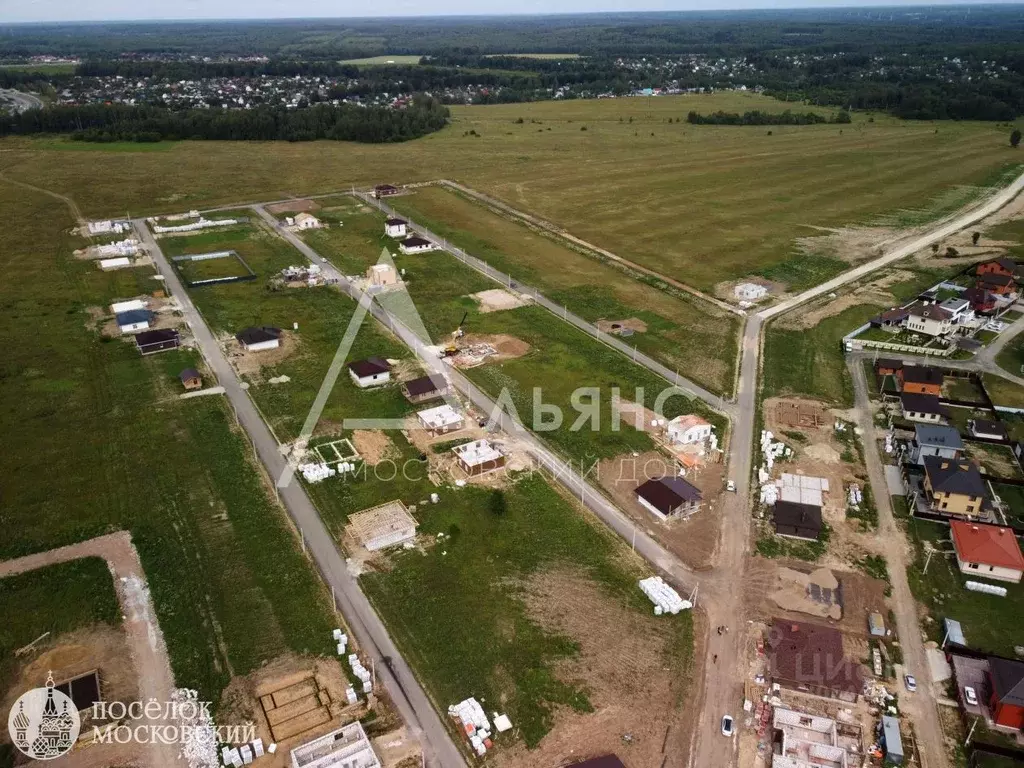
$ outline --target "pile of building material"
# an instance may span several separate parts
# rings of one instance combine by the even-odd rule
[[[98,262],[98,267],[104,271],[126,268],[131,266],[131,260],[127,257],[116,257],[114,258],[100,259]]]
[[[224,219],[210,220],[202,218],[188,224],[169,226],[158,225],[155,218],[147,219],[152,226],[154,233],[159,234],[188,232],[201,230],[206,228],[230,226],[240,223],[238,219]]]
[[[848,490],[848,504],[851,509],[859,510],[861,502],[863,504],[863,494],[858,484],[852,483]]]
[[[93,255],[100,258],[121,257],[133,256],[137,254],[139,250],[139,241],[135,239],[130,238],[113,243],[95,246],[93,249]]]
[[[103,220],[103,221],[88,222],[88,232],[90,235],[111,234],[121,234],[130,230],[130,223],[126,221]]]
[[[885,433],[884,440],[884,447],[886,454],[892,454],[894,451],[894,437],[892,431]]]
[[[337,654],[341,656],[345,655],[346,647],[347,649],[348,638],[347,634],[342,632],[340,628],[334,628],[332,635],[337,644]]]
[[[201,706],[197,690],[181,688],[173,691],[170,699],[178,705],[179,718],[175,724],[182,733],[188,732],[190,737],[181,741],[181,754],[187,762],[190,768],[216,768],[219,764],[217,749],[217,732],[212,718],[206,707]]]
[[[763,483],[760,487],[760,503],[764,505],[773,506],[778,501],[779,489],[769,477],[768,481]]]
[[[484,755],[493,745],[490,736],[492,727],[482,707],[476,699],[472,697],[448,708],[449,715],[460,722],[467,737],[478,756]]]
[[[223,746],[221,754],[225,766],[233,766],[233,768],[239,768],[244,765],[250,765],[256,758],[263,757],[265,753],[263,742],[261,738],[257,738],[253,742],[236,747]],[[271,745],[271,752],[276,751],[276,745]]]
[[[784,473],[777,483],[780,489],[780,498],[784,501],[805,504],[820,507],[824,506],[823,495],[829,491],[828,479],[824,478]]]
[[[282,270],[280,274],[282,279],[287,283],[300,282],[312,287],[324,284],[324,280],[321,267],[315,264],[311,264],[306,266],[290,266]]]
[[[776,460],[782,458],[791,458],[793,454],[792,450],[782,442],[775,441],[772,431],[762,430],[761,435],[761,451],[764,458],[764,463],[768,471],[771,470]]]
[[[692,608],[692,603],[681,598],[677,591],[669,585],[659,576],[653,576],[639,581],[639,587],[654,604],[654,615],[661,615],[665,613],[676,614],[683,610]]]
[[[470,368],[478,366],[484,363],[488,357],[492,356],[497,354],[497,350],[492,345],[485,343],[479,343],[475,344],[470,344],[460,348],[458,354],[451,358],[451,362],[458,368]]]
[[[298,465],[298,468],[307,482],[314,484],[336,475],[337,471],[324,463],[305,463]]]
[[[362,681],[363,693],[371,693],[373,685],[371,672],[365,668],[359,659],[357,654],[353,653],[348,655],[348,660],[353,673],[358,678]]]

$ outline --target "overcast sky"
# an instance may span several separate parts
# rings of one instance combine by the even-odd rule
[[[933,0],[912,0],[895,3],[891,0],[708,0],[550,0],[491,0],[483,5],[477,0],[394,0],[386,4],[340,2],[331,0],[231,0],[0,0],[0,22],[49,21],[81,21],[183,19],[246,19],[382,16],[396,17],[445,15],[574,13],[616,11],[714,10],[721,9],[924,5],[944,4]],[[1004,0],[1007,4],[1020,0]]]

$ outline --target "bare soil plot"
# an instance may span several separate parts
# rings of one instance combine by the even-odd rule
[[[983,472],[999,477],[1017,479],[1021,478],[1022,473],[1010,447],[1005,445],[985,444],[968,440],[965,444],[965,452],[968,457],[978,462]]]
[[[533,768],[539,765],[559,765],[570,759],[616,752],[632,766],[661,766],[668,755],[669,765],[684,765],[688,734],[680,710],[681,698],[690,677],[672,673],[669,661],[672,654],[670,631],[658,617],[644,615],[623,606],[582,574],[569,570],[546,570],[532,575],[524,586],[528,615],[547,629],[566,635],[579,644],[579,656],[558,662],[557,676],[578,681],[588,692],[594,712],[580,715],[564,709],[556,713],[554,727],[533,751],[518,747],[497,753],[494,764],[503,768]]]
[[[252,382],[258,384],[263,381],[262,370],[278,365],[291,357],[298,351],[300,344],[298,336],[286,330],[281,332],[279,348],[259,351],[247,351],[232,336],[222,339],[229,360],[240,374],[246,377]]]
[[[645,333],[649,326],[641,319],[634,317],[629,318],[614,320],[600,319],[594,322],[600,331],[617,335],[621,335],[624,330],[631,331],[637,333]]]
[[[531,347],[527,342],[507,334],[475,334],[471,333],[465,335],[461,341],[460,346],[483,344],[492,346],[497,353],[488,357],[486,362],[494,362],[522,357],[530,351]]]
[[[321,207],[319,203],[313,200],[305,199],[296,200],[278,203],[266,206],[266,210],[272,214],[291,213],[308,212],[317,210]]]
[[[529,299],[504,289],[489,289],[469,295],[478,301],[480,312],[485,313],[513,309],[529,304]]]
[[[397,450],[390,438],[386,433],[380,430],[355,430],[352,434],[352,441],[356,450],[368,465],[373,466],[381,461],[397,454]]]

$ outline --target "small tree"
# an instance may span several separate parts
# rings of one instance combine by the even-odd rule
[[[952,258],[959,256],[959,251],[955,248],[951,246],[946,248],[946,256]]]
[[[1011,132],[1010,139],[1010,143],[1011,147],[1016,148],[1018,147],[1021,141],[1022,135],[1021,130],[1015,129]]]
[[[933,253],[933,254],[937,254],[939,250],[939,246],[940,247],[938,243],[934,243],[931,245],[931,249]]]
[[[976,231],[972,233],[972,244],[976,246],[978,244],[981,234],[980,232]]]

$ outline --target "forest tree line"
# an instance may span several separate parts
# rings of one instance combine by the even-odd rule
[[[742,114],[719,111],[709,114],[701,114],[695,111],[690,111],[687,116],[687,122],[691,124],[705,125],[753,126],[776,125],[809,125],[830,123],[835,124],[847,124],[852,121],[849,113],[844,110],[830,117],[813,112],[797,113],[787,110],[780,113],[771,113],[753,109]]]

